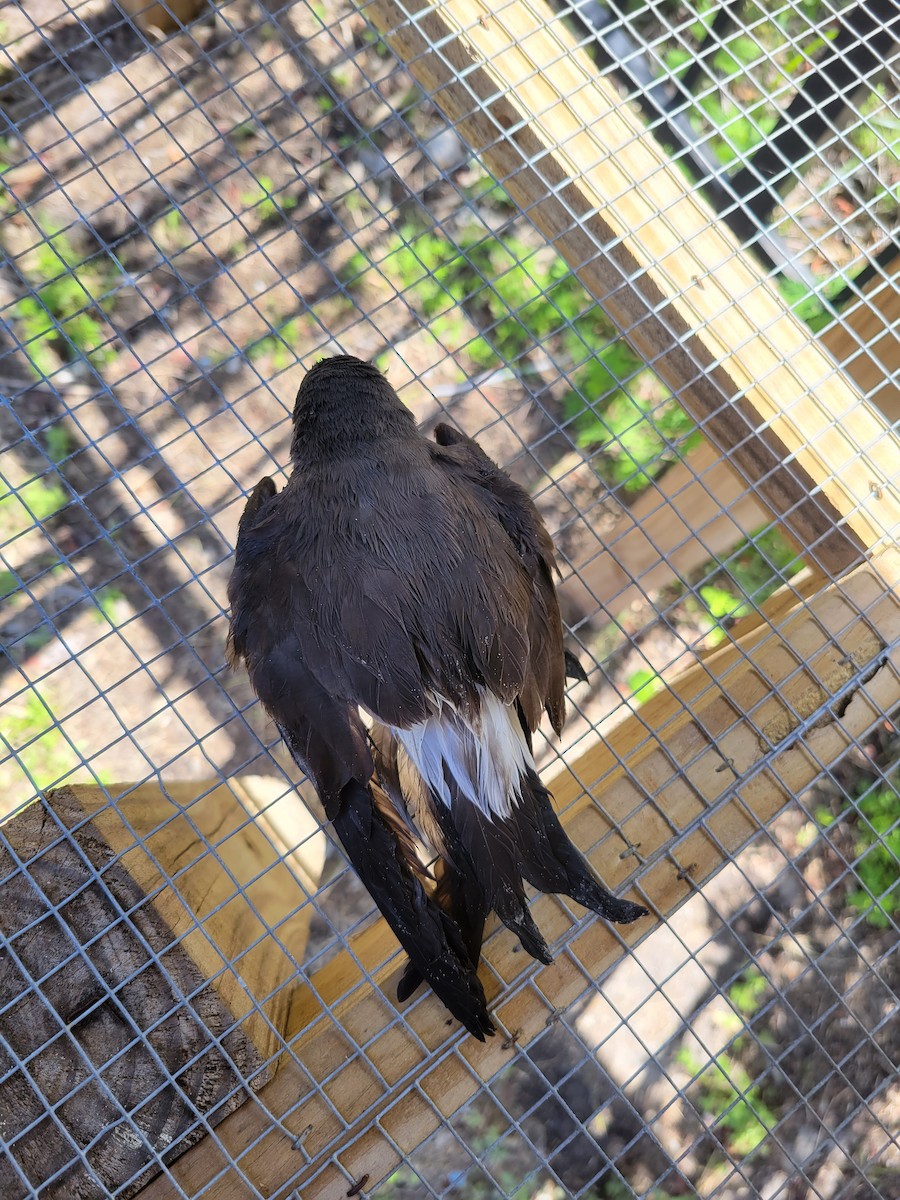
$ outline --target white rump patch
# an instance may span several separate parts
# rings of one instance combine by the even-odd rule
[[[445,774],[445,765],[462,795],[489,817],[509,817],[520,792],[522,776],[534,763],[515,710],[490,693],[481,690],[479,712],[467,718],[449,701],[437,695],[431,697],[437,711],[425,721],[406,729],[390,727],[425,783],[448,807],[452,807],[452,798]]]

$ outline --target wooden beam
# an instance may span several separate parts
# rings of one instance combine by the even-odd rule
[[[593,615],[600,607],[613,618],[636,601],[646,600],[674,581],[683,579],[710,559],[725,557],[737,543],[768,521],[767,510],[715,447],[705,440],[686,457],[673,464],[662,477],[643,492],[631,506],[621,509],[611,534],[597,541],[597,551],[590,557],[572,564],[573,572],[561,586],[561,596],[583,616]]]
[[[806,327],[783,306],[767,280],[607,80],[603,78],[562,17],[540,0],[511,0],[499,6],[486,0],[369,0],[363,11],[416,78],[637,349],[658,372],[794,538],[826,570],[835,575],[859,560],[863,551],[892,541],[900,524],[900,502],[896,486],[898,442],[876,410],[862,400]]]
[[[157,32],[163,34],[188,24],[199,12],[205,0],[167,0],[163,3],[150,0],[119,0],[119,5],[135,22],[141,30],[147,33]]]
[[[900,702],[900,662],[888,649],[900,626],[900,553],[894,551],[792,606],[788,592],[765,603],[773,626],[750,620],[747,634],[709,655],[617,729],[614,751],[602,741],[549,780],[568,831],[612,888],[626,887],[637,851],[641,858],[640,893],[663,918],[752,839],[789,802]],[[499,1036],[482,1045],[460,1032],[430,993],[399,1013],[392,999],[401,964],[397,944],[380,919],[351,940],[352,952],[341,954],[293,991],[290,1050],[278,1075],[260,1092],[260,1105],[245,1105],[171,1166],[173,1177],[188,1196],[235,1200],[254,1195],[302,1195],[304,1200],[338,1200],[365,1173],[370,1189],[399,1164],[398,1153],[410,1153],[477,1092],[516,1052]],[[540,896],[534,914],[557,952],[554,964],[537,969],[506,929],[495,929],[487,941],[483,978],[498,1018],[522,1046],[541,1034],[551,1013],[570,1004],[648,927],[614,930],[599,920],[580,921],[575,906]],[[159,1179],[143,1191],[141,1200],[169,1200],[172,1183]]]
[[[871,402],[878,406],[890,424],[900,423],[900,255],[886,268],[885,277],[876,274],[864,289],[861,297],[842,309],[839,319],[822,334],[822,341],[836,362],[854,381]]]
[[[0,1160],[0,1195],[7,1200],[33,1195],[86,1200],[133,1196],[159,1169],[153,1152],[171,1159],[203,1135],[196,1113],[214,1125],[270,1079],[287,1021],[295,954],[302,958],[312,905],[304,900],[316,889],[325,839],[303,804],[289,792],[295,822],[289,842],[280,840],[284,785],[250,780],[247,785],[170,784],[165,794],[155,783],[123,788],[115,808],[98,786],[61,787],[3,824],[0,846],[0,926],[7,950],[0,958],[0,1029],[16,1060],[3,1062],[0,1101],[6,1154]],[[90,1168],[77,1156],[84,1148]]]

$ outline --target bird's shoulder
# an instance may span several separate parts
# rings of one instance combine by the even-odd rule
[[[455,481],[456,485],[466,489],[503,527],[520,557],[532,574],[539,568],[552,574],[555,563],[554,545],[540,514],[529,494],[497,464],[493,461],[476,441],[448,424],[439,424],[435,430],[435,441],[432,445],[432,458],[436,465]]]

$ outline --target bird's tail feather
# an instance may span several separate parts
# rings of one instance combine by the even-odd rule
[[[491,818],[462,795],[449,774],[447,781],[451,796],[450,806],[433,796],[432,809],[440,834],[442,861],[440,879],[433,898],[458,925],[473,962],[479,960],[486,916],[493,910],[503,923],[517,935],[523,948],[543,964],[553,961],[548,947],[531,914],[524,891],[514,824],[511,819]],[[412,994],[422,979],[412,961],[404,972],[398,992],[401,999]]]
[[[597,880],[583,857],[567,836],[554,809],[548,792],[534,771],[528,770],[522,789],[522,800],[514,815],[519,833],[518,841],[522,851],[521,863],[523,876],[540,891],[562,892],[611,922],[627,924],[647,914],[648,910],[641,905],[615,897]]]
[[[600,883],[564,831],[547,792],[534,771],[529,769],[522,778],[519,798],[509,817],[492,819],[457,795],[449,808],[434,797],[434,811],[440,825],[445,859],[444,870],[433,898],[460,928],[473,962],[478,963],[486,915],[494,910],[502,922],[517,934],[524,950],[543,963],[552,961],[549,950],[529,911],[522,886],[523,878],[543,893],[564,893],[611,922],[628,924],[647,914],[646,907],[616,897]],[[422,979],[412,961],[405,970],[400,986],[401,1000],[412,994]]]
[[[471,962],[477,964],[480,957],[485,922],[489,912],[483,890],[479,887],[466,886],[466,881],[447,859],[439,859],[433,870],[437,881],[431,897],[458,927]],[[422,976],[411,960],[407,965],[399,982],[397,992],[399,1001],[407,1000],[423,982]]]
[[[495,1030],[487,1009],[485,994],[455,920],[428,896],[417,873],[408,862],[395,833],[376,805],[371,788],[354,779],[343,789],[333,826],[357,873],[400,942],[418,974],[425,979],[453,1015],[476,1037],[482,1041]]]

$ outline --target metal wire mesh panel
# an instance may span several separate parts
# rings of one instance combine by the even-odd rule
[[[194,4],[34,0],[1,7],[0,352],[0,630],[3,634],[0,865],[0,1193],[5,1197],[517,1197],[854,1197],[899,1195],[896,997],[898,866],[897,604],[889,589],[896,495],[896,223],[900,166],[894,3],[496,3],[317,4],[230,0],[198,13]],[[284,756],[244,677],[224,667],[226,586],[243,498],[263,474],[286,478],[292,398],[307,367],[337,351],[375,360],[427,430],[447,419],[469,433],[533,495],[558,547],[567,638],[589,677],[570,689],[566,731],[535,748],[569,832],[608,883],[644,900],[662,919],[620,932],[558,896],[532,900],[556,962],[536,970],[506,929],[490,926],[483,973],[502,1031],[487,1048],[462,1035],[430,995],[394,1004],[401,954],[328,832],[317,797]]]

